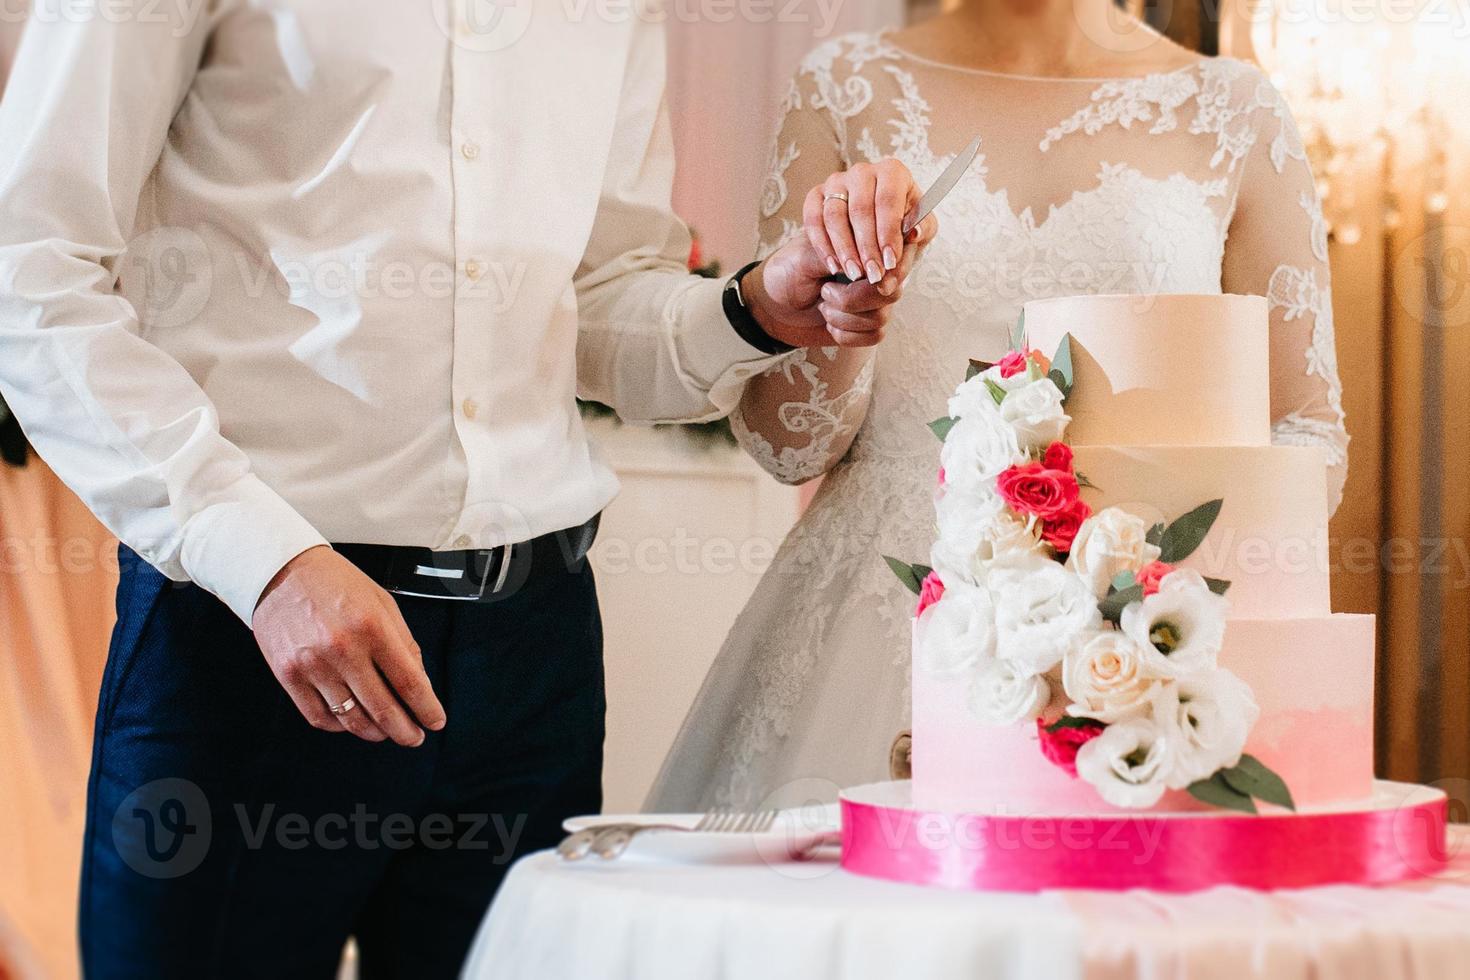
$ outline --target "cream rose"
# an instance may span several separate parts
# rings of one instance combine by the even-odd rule
[[[1060,663],[1068,649],[1086,633],[1099,627],[1101,620],[1096,599],[1076,576],[1066,571],[1059,563],[1037,555],[1017,555],[993,562],[988,571],[986,582],[994,599],[998,656],[1014,661],[1019,667],[1033,674],[1044,673]]]
[[[1163,578],[1156,593],[1126,607],[1121,614],[1120,628],[1144,648],[1150,671],[1165,678],[1181,678],[1214,669],[1223,643],[1228,601],[1211,591],[1200,574],[1190,569],[1177,569]]]
[[[1063,687],[1071,702],[1068,711],[1074,716],[1091,718],[1110,724],[1146,714],[1161,682],[1148,670],[1146,653],[1134,639],[1127,634],[1111,629],[1103,630],[1075,645],[1064,657]]]
[[[1016,438],[1022,449],[1041,452],[1052,443],[1061,439],[1070,420],[1063,410],[1063,396],[1054,383],[1045,377],[1027,383],[1007,393],[1000,405],[1000,415],[1014,430]]]
[[[1157,803],[1167,788],[1165,781],[1172,763],[1171,742],[1166,733],[1145,717],[1108,726],[1102,734],[1083,745],[1077,753],[1076,764],[1078,776],[1092,785],[1107,803],[1122,808],[1147,808]]]
[[[1159,558],[1160,549],[1146,540],[1150,524],[1143,519],[1120,508],[1110,507],[1097,512],[1083,522],[1072,544],[1066,567],[1083,580],[1098,599],[1104,597],[1114,577],[1124,571],[1136,571]]]
[[[918,619],[916,629],[916,651],[921,668],[932,675],[942,677],[958,676],[974,668],[978,663],[992,659],[995,651],[995,622],[992,598],[987,589],[960,581],[947,582],[944,595],[925,610]]]
[[[972,713],[983,725],[1004,726],[1035,720],[1051,700],[1051,688],[1046,678],[1020,670],[1013,661],[997,658],[982,662],[970,685],[969,702]]]

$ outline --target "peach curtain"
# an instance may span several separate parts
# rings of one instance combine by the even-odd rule
[[[0,465],[0,782],[6,803],[0,810],[0,956],[16,977],[66,978],[76,976],[75,908],[94,709],[111,627],[116,573],[115,543],[77,500],[38,459],[22,470]]]
[[[1439,784],[1456,802],[1456,819],[1465,820],[1470,799],[1470,384],[1470,162],[1470,129],[1449,125],[1427,139],[1413,135],[1417,120],[1398,120],[1381,132],[1385,150],[1341,159],[1328,170],[1317,147],[1312,162],[1330,192],[1329,211],[1337,227],[1331,242],[1338,348],[1352,446],[1345,500],[1331,525],[1335,606],[1339,611],[1377,613],[1379,646],[1377,689],[1378,769],[1382,777]],[[1224,52],[1247,58],[1256,55],[1250,11],[1244,0],[1229,0],[1220,38]],[[1385,37],[1397,44],[1408,29],[1386,29]]]

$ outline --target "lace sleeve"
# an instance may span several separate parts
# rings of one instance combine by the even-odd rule
[[[1326,225],[1300,136],[1284,101],[1263,77],[1255,79],[1255,140],[1244,174],[1226,248],[1223,286],[1227,292],[1266,295],[1271,313],[1271,387],[1273,440],[1276,444],[1321,446],[1327,451],[1329,506],[1334,512],[1341,500],[1346,475],[1348,442],[1336,354]]]
[[[845,455],[866,415],[873,372],[872,349],[841,349],[834,347],[796,351],[751,380],[730,420],[739,443],[765,469],[783,483],[803,483],[827,472]],[[809,190],[848,165],[842,135],[846,120],[865,107],[872,94],[856,75],[841,86],[834,81],[834,63],[838,62],[842,42],[829,42],[809,56],[797,74],[784,101],[761,202],[759,254],[763,258],[802,231],[802,205]]]

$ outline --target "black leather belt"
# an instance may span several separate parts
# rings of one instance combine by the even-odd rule
[[[494,601],[514,594],[527,585],[547,576],[579,572],[596,537],[600,515],[579,526],[546,534],[524,542],[488,549],[437,551],[425,548],[367,544],[337,544],[332,547],[386,590],[399,595],[462,601]]]

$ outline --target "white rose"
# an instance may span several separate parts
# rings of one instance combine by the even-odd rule
[[[995,650],[995,626],[993,601],[987,589],[958,581],[952,583],[946,580],[946,588],[942,597],[925,611],[918,621],[916,646],[921,668],[931,675],[942,677],[956,676],[993,657]]]
[[[1037,719],[1051,699],[1051,688],[1046,678],[1020,670],[1014,662],[998,658],[993,658],[982,663],[970,686],[969,702],[972,713],[982,724],[994,726],[1012,725]]]
[[[1147,714],[1161,681],[1148,670],[1146,652],[1130,635],[1114,630],[1103,630],[1073,647],[1064,657],[1063,688],[1072,702],[1068,712],[1075,716],[1092,718],[1109,724]]]
[[[1042,451],[1053,442],[1060,440],[1071,418],[1062,410],[1063,396],[1051,379],[1043,378],[1028,383],[1008,393],[999,407],[1001,417],[1014,428],[1016,438],[1022,449]]]
[[[1175,569],[1161,580],[1158,592],[1126,607],[1121,616],[1121,629],[1143,646],[1152,672],[1165,678],[1179,678],[1214,669],[1223,642],[1228,604],[1225,598],[1212,592],[1200,574],[1190,569]]]
[[[1072,545],[1066,566],[1084,580],[1095,596],[1104,597],[1114,577],[1122,571],[1136,571],[1159,558],[1160,549],[1146,541],[1149,525],[1145,520],[1120,508],[1110,507],[1093,514],[1082,523]]]
[[[1078,776],[1092,785],[1109,805],[1125,808],[1146,808],[1157,804],[1167,787],[1164,780],[1171,765],[1171,739],[1145,717],[1108,726],[1100,735],[1081,746],[1075,759]]]
[[[1218,771],[1238,764],[1260,712],[1250,687],[1229,670],[1218,669],[1163,686],[1157,693],[1154,711],[1160,723],[1173,728],[1173,759],[1168,781],[1171,788],[1184,789],[1194,782],[1208,778]]]
[[[1034,674],[1044,673],[1059,664],[1067,651],[1084,633],[1098,628],[1102,623],[1096,599],[1076,576],[1066,571],[1061,564],[1039,555],[1019,555],[992,562],[986,580],[995,602],[998,656],[1015,661],[1022,668]]]
[[[953,488],[963,493],[993,492],[996,477],[1011,466],[1024,461],[1026,457],[1018,443],[1016,430],[1002,418],[992,402],[989,409],[959,419],[950,430],[941,449],[940,458],[944,471],[946,489]]]
[[[950,489],[940,495],[936,503],[938,535],[931,551],[931,563],[944,574],[949,573],[962,580],[974,583],[983,580],[985,564],[997,558],[1018,554],[1039,553],[1042,547],[1039,537],[993,493],[967,494]]]
[[[948,403],[950,417],[963,419],[984,412],[995,412],[997,406],[987,381],[1008,393],[1028,383],[1027,371],[1021,371],[1008,378],[1002,378],[998,364],[967,380],[957,388]]]

